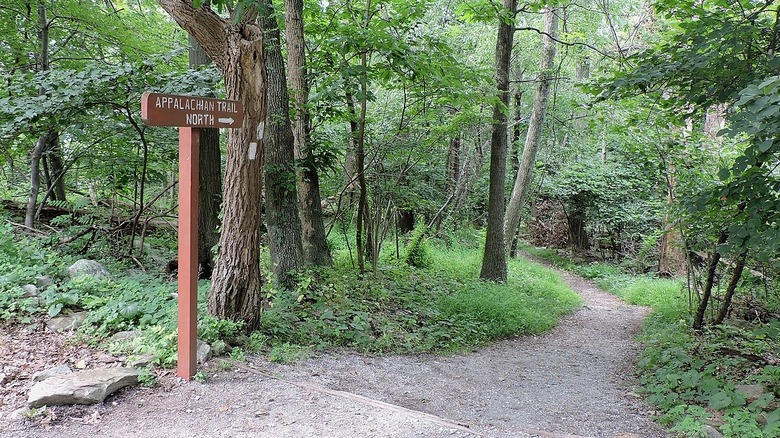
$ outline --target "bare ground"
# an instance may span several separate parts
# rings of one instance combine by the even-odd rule
[[[563,319],[557,327],[548,333],[503,341],[468,354],[452,356],[433,355],[369,357],[349,353],[329,354],[304,360],[292,365],[278,365],[254,357],[230,371],[218,371],[213,362],[207,383],[181,382],[169,377],[161,378],[161,386],[154,389],[137,388],[120,392],[101,405],[52,409],[35,420],[10,420],[8,413],[17,406],[0,406],[0,437],[233,437],[254,436],[281,437],[531,437],[667,437],[667,433],[650,420],[651,412],[630,389],[634,381],[633,368],[639,348],[633,340],[648,309],[627,305],[578,276],[563,273],[564,280],[585,299],[585,306]],[[31,386],[20,378],[2,385]],[[0,361],[8,354],[0,349]]]

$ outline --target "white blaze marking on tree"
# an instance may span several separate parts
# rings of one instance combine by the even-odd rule
[[[264,121],[262,121],[258,124],[257,133],[257,140],[261,141],[262,139],[263,141],[264,129]]]
[[[256,158],[257,150],[257,143],[253,142],[252,141],[249,145],[248,156],[250,160],[254,160]]]

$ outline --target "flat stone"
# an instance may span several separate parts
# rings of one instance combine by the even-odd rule
[[[151,354],[142,354],[144,355],[132,356],[126,360],[126,365],[131,368],[144,368],[150,365],[155,360],[155,356]]]
[[[70,374],[73,372],[69,366],[65,365],[60,365],[55,367],[46,369],[33,374],[32,379],[35,382],[39,382],[55,376],[60,376]]]
[[[763,385],[759,384],[743,384],[735,386],[735,390],[743,394],[745,397],[747,403],[751,403],[767,393],[766,389]]]
[[[98,262],[93,260],[84,259],[80,259],[68,268],[67,269],[68,276],[71,278],[75,278],[84,275],[89,275],[98,279],[110,278],[110,274],[105,267]]]
[[[70,330],[76,330],[83,322],[87,316],[87,312],[78,312],[72,314],[55,317],[46,322],[46,325],[50,330],[60,332]]]
[[[139,374],[138,370],[127,368],[108,368],[87,370],[60,376],[54,376],[35,384],[31,389],[28,395],[28,405],[33,408],[46,406],[101,403],[107,396],[126,386],[137,384]]]
[[[22,286],[23,294],[22,293],[22,298],[30,298],[37,297],[39,294],[39,290],[37,286],[32,284],[26,284]]]
[[[197,342],[196,358],[198,364],[203,364],[207,362],[211,358],[212,354],[212,350],[210,345],[202,340],[198,339]]]
[[[142,332],[137,330],[133,330],[129,331],[121,331],[116,333],[110,338],[110,342],[128,342],[138,338],[142,335]]]

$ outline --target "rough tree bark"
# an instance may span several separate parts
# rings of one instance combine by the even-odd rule
[[[248,17],[236,23],[231,19],[222,19],[208,7],[194,8],[190,0],[157,0],[160,4],[178,24],[194,37],[222,72],[228,99],[241,100],[245,111],[242,127],[229,130],[223,199],[223,217],[219,259],[215,267],[208,305],[210,313],[219,318],[245,321],[247,331],[256,328],[259,321],[261,305],[260,239],[263,147],[263,132],[265,127],[266,103],[265,59],[262,30],[250,23]]]
[[[718,246],[722,245],[728,238],[728,234],[727,230],[722,230],[707,267],[707,275],[705,284],[696,313],[694,320],[693,327],[694,330],[699,330],[703,327],[706,310],[708,306],[715,280],[717,268],[721,258],[721,254],[717,252]]]
[[[43,155],[47,149],[53,149],[53,145],[58,142],[58,134],[54,128],[50,127],[47,132],[39,137],[31,154],[30,194],[28,200],[25,217],[25,226],[32,228],[34,225],[37,200],[40,189],[40,172],[41,162]],[[37,10],[40,29],[38,35],[38,40],[40,44],[40,51],[38,61],[38,67],[40,72],[44,72],[50,70],[49,57],[49,22],[47,16],[47,10],[44,2],[39,2]],[[38,90],[39,97],[45,95],[47,91],[44,87]],[[64,196],[64,185],[63,187],[63,198]]]
[[[496,82],[498,102],[494,104],[491,143],[491,151],[487,231],[484,253],[480,275],[481,279],[504,283],[507,279],[507,264],[504,237],[504,226],[503,222],[505,202],[504,189],[506,174],[507,140],[508,135],[507,111],[509,104],[509,72],[514,33],[514,16],[516,12],[516,0],[503,0],[503,7],[511,19],[501,18],[499,23],[496,46],[495,78]]]
[[[746,264],[747,252],[742,252],[737,258],[737,260],[733,270],[731,278],[726,290],[721,307],[713,323],[716,325],[722,324],[728,314],[732,301]]]
[[[265,168],[264,173],[266,201],[266,221],[270,254],[274,273],[279,284],[287,288],[294,288],[295,280],[294,273],[303,266],[303,252],[301,240],[301,225],[299,215],[294,156],[294,139],[289,114],[289,99],[285,71],[285,66],[281,51],[280,33],[271,0],[261,0],[258,21],[264,33],[265,49],[265,63],[267,75],[267,109],[264,138],[265,150]]]
[[[306,76],[305,43],[302,14],[303,8],[303,0],[285,0],[286,13],[285,17],[286,25],[285,29],[287,42],[288,78],[290,88],[293,94],[295,113],[293,128],[295,147],[295,158],[304,164],[299,176],[298,182],[303,254],[305,262],[316,266],[328,266],[333,265],[324,225],[324,218],[321,205],[320,185],[318,171],[311,161],[309,112],[307,107],[308,95],[308,84]]]
[[[553,8],[546,8],[544,15],[544,34],[542,38],[542,54],[539,77],[531,116],[523,150],[522,159],[518,169],[511,197],[507,208],[504,228],[507,248],[518,228],[522,209],[527,197],[537,151],[541,142],[542,129],[549,99],[550,84],[552,80],[550,72],[556,52],[554,39],[557,33],[558,23],[557,11]]]
[[[203,279],[211,278],[214,267],[214,259],[211,249],[219,242],[219,213],[222,196],[222,185],[220,135],[218,128],[202,128],[200,132],[199,175],[199,206],[198,229],[198,252],[199,276]],[[203,49],[194,38],[190,35],[189,64],[192,68],[212,64],[211,60]]]
[[[51,192],[52,199],[56,201],[66,201],[65,178],[65,170],[63,160],[62,150],[58,135],[52,142],[47,145],[45,153],[45,158],[48,164],[50,171],[50,179],[47,184]]]

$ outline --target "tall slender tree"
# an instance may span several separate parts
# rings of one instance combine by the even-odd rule
[[[497,95],[497,100],[493,109],[493,121],[491,139],[491,151],[487,230],[485,246],[480,278],[484,280],[503,282],[507,281],[507,263],[504,238],[504,212],[505,202],[504,187],[506,175],[508,116],[507,112],[509,104],[509,79],[510,63],[515,29],[514,22],[517,6],[516,0],[503,0],[503,9],[499,15],[499,20],[495,56],[495,76]]]
[[[300,269],[303,264],[303,256],[294,160],[294,139],[289,114],[289,97],[287,89],[284,60],[282,56],[280,32],[271,0],[261,0],[259,7],[258,22],[263,30],[265,46],[265,66],[267,74],[267,108],[264,133],[265,155],[264,175],[266,198],[266,221],[272,268],[279,283],[286,287],[292,287],[294,283],[294,272]]]
[[[534,101],[521,159],[517,172],[512,193],[506,212],[504,227],[506,249],[509,248],[519,225],[522,209],[527,198],[537,152],[541,143],[542,131],[549,101],[550,85],[554,76],[552,70],[556,49],[555,42],[558,26],[557,9],[548,7],[544,14],[544,32],[542,36],[542,52],[539,73]]]
[[[295,157],[302,165],[298,180],[303,253],[305,262],[317,266],[328,266],[332,264],[332,260],[325,231],[321,200],[319,174],[313,159],[310,141],[310,119],[307,105],[309,90],[306,71],[305,39],[303,17],[303,0],[285,0],[285,29],[287,44],[287,68],[289,85],[293,94],[294,114],[293,132],[295,145]]]

